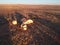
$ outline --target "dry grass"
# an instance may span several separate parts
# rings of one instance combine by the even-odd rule
[[[7,44],[8,43],[13,43],[11,45],[59,45],[60,43],[60,6],[58,5],[49,5],[51,6],[47,5],[40,5],[36,6],[38,5],[34,6],[36,5],[30,6],[32,5],[28,6],[30,5],[0,5],[0,17],[2,15],[6,18],[8,18],[12,20],[14,19],[10,18],[13,16],[14,18],[15,15],[19,17],[17,17],[19,21],[21,17],[21,15],[24,17],[32,19],[34,22],[33,24],[29,25],[28,26],[28,30],[26,31],[22,31],[24,30],[20,29],[19,25],[20,27],[19,23],[18,26],[15,26],[11,25],[7,26],[9,29],[9,36],[6,37],[12,41],[7,42],[9,41],[7,40],[6,42],[3,41],[5,40],[7,39],[3,38],[1,39],[5,39],[1,41],[3,42],[1,43],[0,44],[0,45],[4,45],[4,43],[5,43],[8,45],[10,44]],[[11,23],[9,20],[9,25]],[[4,30],[0,28],[0,29],[4,31]],[[4,37],[5,33],[4,35],[1,36]],[[3,26],[2,27],[3,29]]]

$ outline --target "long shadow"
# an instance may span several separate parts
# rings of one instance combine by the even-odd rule
[[[60,24],[52,22],[51,21],[44,19],[38,17],[37,15],[29,15],[29,17],[35,21],[39,22],[40,24],[45,25],[46,27],[51,28],[51,31],[54,30],[56,33],[58,33],[58,35],[60,35]],[[60,44],[54,41],[54,39],[52,39],[50,36],[47,36],[45,39],[46,41],[49,41],[47,42],[48,45],[59,45]],[[36,38],[37,40],[38,36],[36,35],[36,37],[32,38],[35,39]],[[46,36],[46,34],[44,36]],[[39,41],[39,39],[38,40]],[[43,44],[45,44],[43,43]],[[36,24],[37,25],[37,24]],[[43,34],[43,33],[42,34]],[[36,37],[37,37],[37,38]]]
[[[36,15],[30,15],[29,13],[29,16],[30,18],[35,20],[36,21],[37,21],[46,26],[52,29],[58,34],[60,34],[60,23],[55,23],[45,19],[40,18]]]
[[[15,12],[15,16],[19,24],[23,24],[22,23],[21,19],[23,18],[27,18],[20,13],[19,12]]]
[[[37,21],[46,26],[54,30],[56,33],[60,35],[60,23],[54,23],[48,20],[41,18],[40,18],[36,15],[30,15],[29,13],[29,16],[30,18],[35,20],[36,21]]]
[[[40,18],[35,18],[35,20],[48,27],[52,29],[58,34],[60,34],[60,23],[54,23],[48,20],[47,20]]]
[[[52,30],[50,31],[54,30],[56,34],[57,33],[60,37],[60,23],[54,23],[48,20],[43,19],[39,18],[35,19],[35,20],[48,27]],[[54,45],[58,45],[57,44],[59,45],[59,43],[55,44],[54,42]]]
[[[10,35],[11,34],[9,30],[9,25],[8,21],[3,17],[5,16],[0,16],[0,45],[12,45],[12,43]]]

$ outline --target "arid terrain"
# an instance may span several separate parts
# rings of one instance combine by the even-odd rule
[[[60,5],[18,5],[20,4],[16,5],[11,5],[13,4],[9,5],[2,5],[1,3],[0,8],[0,19],[1,21],[2,19],[2,24],[0,20],[0,44],[1,45],[60,45]],[[24,17],[28,19],[31,19],[35,22],[32,24],[28,25],[28,28],[25,32],[23,29],[21,29],[20,25],[22,25],[18,23],[17,25],[12,25],[11,22],[12,21],[16,19],[19,23],[23,17],[24,19]]]

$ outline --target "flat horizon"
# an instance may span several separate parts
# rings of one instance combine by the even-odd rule
[[[60,5],[60,1],[58,0],[1,0],[0,3],[1,4],[18,4],[31,5]]]
[[[60,5],[56,4],[0,4],[1,5],[56,5],[60,6]]]

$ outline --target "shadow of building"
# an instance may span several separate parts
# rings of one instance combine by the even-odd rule
[[[11,34],[9,30],[9,22],[3,17],[5,16],[0,16],[0,45],[12,45],[12,40],[11,42],[10,34]]]

